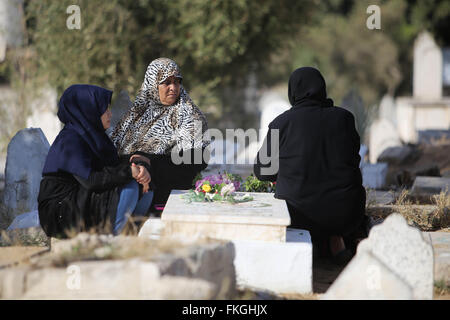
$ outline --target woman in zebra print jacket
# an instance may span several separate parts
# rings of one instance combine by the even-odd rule
[[[152,208],[156,204],[165,204],[172,189],[191,189],[193,179],[199,172],[207,167],[207,157],[203,157],[210,140],[204,134],[207,129],[206,117],[194,103],[182,85],[182,77],[179,67],[173,60],[166,58],[158,58],[150,63],[147,69],[144,81],[133,105],[117,124],[112,133],[111,138],[121,155],[139,154],[140,160],[146,160],[150,165],[151,185],[155,190],[155,194]],[[172,153],[192,160],[176,165],[172,160]],[[202,153],[201,161],[194,163],[199,157],[194,157],[195,152]]]

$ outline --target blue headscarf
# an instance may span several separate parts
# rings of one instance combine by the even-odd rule
[[[60,99],[59,104],[58,117],[65,125],[56,138],[49,151],[43,171],[43,174],[63,171],[77,175],[83,178],[87,179],[92,171],[96,171],[100,170],[105,166],[114,165],[118,163],[118,154],[116,149],[112,142],[105,132],[102,124],[101,117],[107,109],[112,97],[112,91],[97,86],[89,85],[73,85],[66,89]]]

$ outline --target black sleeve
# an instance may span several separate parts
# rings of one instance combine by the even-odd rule
[[[193,180],[198,173],[207,167],[209,159],[209,149],[205,151],[205,147],[201,149],[191,149],[179,152],[180,159],[187,159],[188,161],[176,164],[172,161],[171,155],[152,155],[148,154],[144,156],[149,158],[151,163],[149,172],[156,188],[181,189],[188,189],[192,187]]]
[[[129,182],[133,179],[132,176],[130,165],[127,161],[122,161],[116,166],[111,166],[105,167],[100,171],[92,171],[87,180],[74,174],[75,179],[85,188],[92,192],[100,192],[112,189],[118,186],[125,184]]]
[[[360,137],[357,131],[355,119],[352,113],[348,112],[347,114],[346,121],[346,128],[349,135],[350,136],[349,143],[351,143],[351,150],[349,150],[348,155],[352,157],[351,159],[353,167],[359,167],[360,162],[361,160],[361,156],[359,155],[360,145]]]
[[[276,173],[272,174],[262,174],[261,168],[270,168],[276,161],[279,165],[279,154],[278,149],[272,156],[271,152],[272,144],[271,140],[272,134],[272,130],[269,126],[269,129],[260,150],[258,152],[255,160],[254,169],[253,167],[254,174],[259,180],[263,181],[267,181],[276,182],[278,173],[278,168],[276,168]],[[261,162],[261,158],[266,158],[270,158],[270,161],[265,161]]]

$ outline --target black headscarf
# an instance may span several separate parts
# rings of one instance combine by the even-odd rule
[[[317,69],[310,67],[303,67],[295,70],[291,75],[289,80],[288,95],[290,103],[293,107],[312,106],[319,106],[326,107],[333,106],[333,102],[331,99],[327,99],[325,79]]]
[[[97,86],[89,85],[73,85],[66,89],[60,99],[59,104],[58,117],[65,125],[56,138],[49,151],[43,171],[43,174],[63,171],[75,174],[87,180],[92,170],[100,170],[107,165],[114,165],[118,163],[118,156],[117,151],[112,142],[106,134],[102,124],[101,117],[107,109],[112,97],[112,91]]]

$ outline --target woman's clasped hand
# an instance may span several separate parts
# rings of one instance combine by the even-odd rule
[[[133,178],[140,184],[143,186],[143,193],[147,193],[149,189],[149,184],[151,180],[151,176],[147,170],[144,166],[135,164],[136,163],[131,163],[131,169]]]

